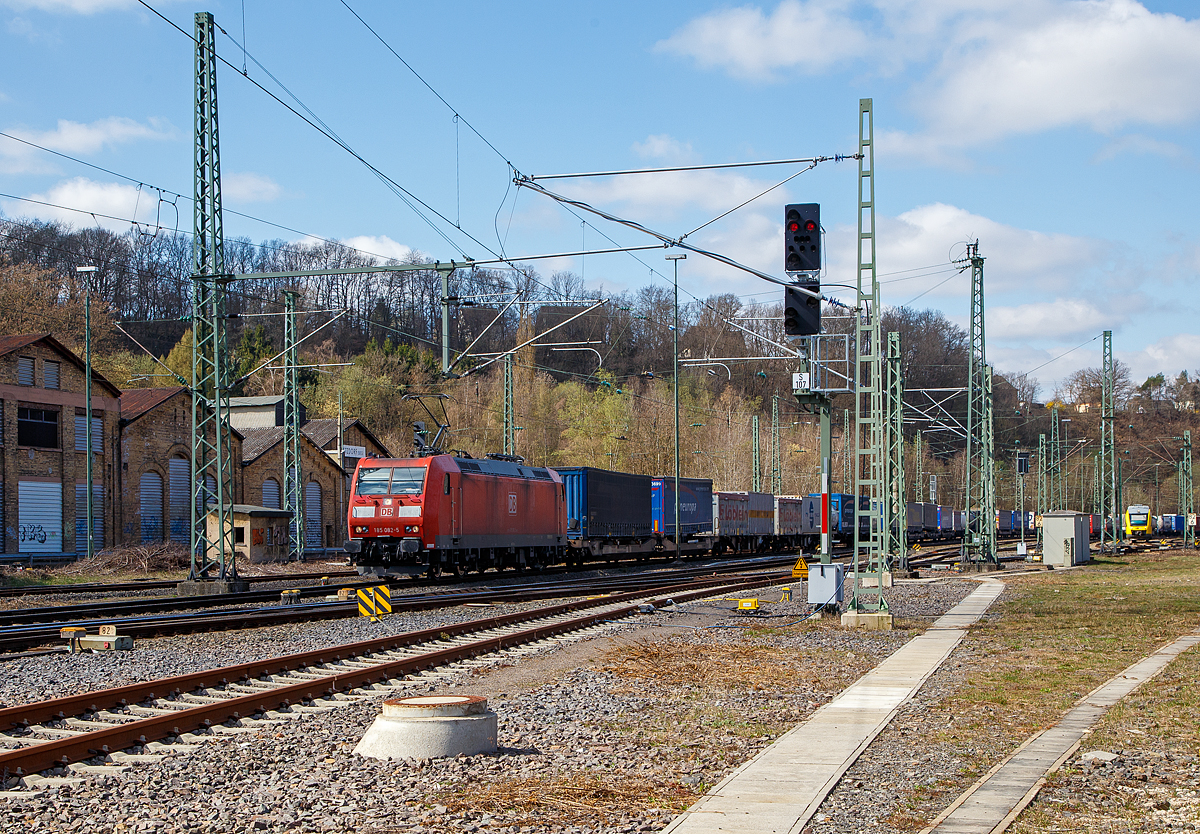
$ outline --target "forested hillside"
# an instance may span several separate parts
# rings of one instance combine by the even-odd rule
[[[289,279],[246,277],[230,284],[228,338],[239,395],[279,393],[279,361],[253,375],[249,373],[283,350],[282,292],[293,289],[301,295],[301,336],[318,331],[301,346],[303,398],[311,416],[337,416],[340,397],[345,414],[363,419],[397,453],[411,445],[410,420],[422,418],[400,396],[415,392],[444,392],[452,446],[478,456],[502,448],[503,386],[499,363],[484,367],[489,357],[561,324],[600,300],[604,304],[541,340],[574,350],[532,345],[519,351],[513,366],[518,453],[539,464],[589,465],[662,475],[673,469],[672,287],[661,282],[618,294],[588,286],[574,273],[539,274],[531,265],[513,269],[458,269],[450,276],[452,356],[474,343],[470,357],[456,366],[457,380],[440,378],[442,276],[430,265],[414,259],[415,271],[362,273]],[[178,384],[191,376],[191,239],[184,234],[121,234],[34,221],[0,220],[0,333],[49,332],[82,353],[84,292],[76,266],[93,264],[92,328],[97,369],[120,388]],[[779,396],[779,464],[783,493],[809,492],[818,488],[817,428],[813,416],[800,413],[790,391],[794,360],[736,361],[741,357],[785,355],[775,344],[785,342],[778,303],[744,303],[732,294],[697,299],[681,284],[679,341],[681,361],[727,360],[684,368],[680,376],[682,473],[713,478],[720,489],[750,489],[753,475],[752,417],[760,417],[761,487],[772,489],[772,398]],[[921,422],[916,411],[907,414],[909,496],[925,490],[929,473],[940,475],[939,501],[953,504],[961,487],[961,438],[945,427],[963,418],[964,398],[943,393],[965,383],[967,333],[936,310],[887,309],[883,330],[901,332],[907,401],[941,420]],[[1197,427],[1193,404],[1200,399],[1194,373],[1164,373],[1138,384],[1118,365],[1118,444],[1128,462],[1130,499],[1160,495],[1175,496],[1169,448],[1185,427]],[[999,503],[1009,507],[1016,501],[1012,461],[1016,448],[1034,449],[1051,424],[1036,379],[1011,374],[995,379]],[[386,262],[335,242],[303,242],[226,240],[227,269],[235,274],[364,267]],[[1091,500],[1091,456],[1098,437],[1098,372],[1085,368],[1048,399],[1062,407],[1068,490]],[[839,491],[843,480],[843,415],[853,399],[835,397],[833,474]],[[852,320],[831,309],[826,330],[849,333]],[[923,429],[920,461],[914,440]]]

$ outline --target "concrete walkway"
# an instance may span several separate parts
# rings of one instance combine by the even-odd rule
[[[710,834],[714,832],[756,834],[795,834],[805,825],[840,778],[894,716],[899,706],[911,697],[961,640],[966,628],[977,620],[1004,589],[1003,583],[987,579],[962,602],[815,713],[725,779],[663,830],[672,834]]]
[[[922,834],[998,834],[1006,829],[1032,800],[1043,785],[1047,775],[1055,770],[1074,753],[1083,735],[1097,723],[1105,711],[1161,671],[1179,654],[1200,643],[1200,629],[1181,637],[1149,656],[1135,663],[1084,697],[1057,725],[1034,736],[983,777],[939,816]]]

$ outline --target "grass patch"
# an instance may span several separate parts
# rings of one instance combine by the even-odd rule
[[[1081,697],[1128,666],[1200,624],[1200,562],[1195,553],[1178,550],[1135,554],[1118,559],[1097,560],[1084,568],[1007,579],[1008,590],[964,640],[952,659],[966,670],[966,683],[929,710],[926,739],[952,751],[962,764],[954,785],[945,792],[951,796],[965,789],[981,773],[1030,736],[1056,723]],[[1199,723],[1194,687],[1184,673],[1170,698],[1150,716],[1139,692],[1109,713],[1109,719],[1125,714],[1189,741],[1194,754]],[[944,793],[928,797],[923,789],[908,791],[897,811],[896,827],[901,830],[920,829],[919,820],[933,818],[950,800]],[[1078,824],[1063,815],[1061,831]],[[1023,831],[1055,830],[1034,824]],[[1093,747],[1104,737],[1097,732]]]
[[[1002,724],[1017,734],[1029,734],[1055,722],[1077,700],[1129,664],[1200,624],[1200,564],[1194,554],[1172,551],[1132,555],[1124,563],[1101,559],[1084,569],[1011,579],[1012,593],[998,603],[998,615],[972,629],[964,645],[984,660],[969,677],[967,685],[946,703],[947,710],[959,718],[947,733],[950,738],[964,737]]]
[[[655,808],[677,814],[690,806],[703,792],[678,783],[632,777],[605,776],[582,772],[550,778],[500,779],[477,782],[432,794],[427,800],[431,805],[440,804],[454,812],[488,813],[499,819],[507,826],[543,826],[549,818],[561,825],[580,825],[595,826],[597,822],[608,823],[629,815]]]

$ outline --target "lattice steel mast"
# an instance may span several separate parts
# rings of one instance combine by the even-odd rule
[[[291,534],[290,550],[292,558],[302,561],[305,557],[305,525],[303,483],[300,453],[300,429],[299,410],[297,302],[300,293],[294,291],[285,291],[284,341],[285,349],[283,420],[284,436],[283,451],[284,459],[285,509],[292,513],[290,526]]]
[[[772,398],[771,460],[771,474],[772,492],[777,495],[782,492],[782,472],[780,442],[779,396],[775,394]]]
[[[880,292],[877,274],[873,124],[872,99],[860,99],[859,136],[857,287],[854,460],[855,505],[854,546],[855,580],[850,608],[857,611],[887,611],[888,607],[883,594],[883,575],[886,570],[881,528],[877,516],[883,496],[883,437],[884,427],[880,327]],[[864,499],[868,502],[866,512],[871,519],[864,538],[856,517],[864,512],[858,503]],[[864,582],[869,573],[874,575],[873,585]]]
[[[504,388],[503,407],[503,435],[502,452],[506,455],[515,455],[515,415],[513,369],[513,358],[512,353],[505,355],[503,362],[503,384]]]
[[[195,123],[193,272],[192,453],[191,561],[189,580],[211,580],[210,571],[216,569],[218,581],[231,581],[237,578],[232,540],[231,508],[233,499],[232,444],[228,421],[229,399],[225,321],[225,284],[232,278],[226,272],[224,255],[217,108],[215,26],[212,13],[203,12],[195,14]],[[208,528],[208,506],[212,502],[217,523],[211,534]]]
[[[900,332],[888,332],[888,346],[886,382],[887,386],[886,403],[886,439],[887,453],[882,521],[884,537],[884,551],[892,567],[904,573],[908,572],[907,549],[907,500],[905,480],[903,417],[903,374]]]
[[[1047,449],[1046,434],[1039,434],[1038,449],[1037,490],[1035,516],[1036,520],[1037,546],[1041,549],[1042,539],[1042,529],[1041,518],[1047,510],[1046,504],[1048,495],[1047,486]]]
[[[1106,516],[1106,523],[1101,525],[1100,552],[1104,551],[1105,539],[1109,536],[1108,523],[1113,525],[1111,537],[1114,542],[1119,538],[1117,518],[1117,482],[1115,440],[1115,371],[1112,349],[1112,331],[1103,331],[1101,439],[1099,457],[1100,512]]]
[[[753,415],[752,420],[752,456],[753,466],[751,486],[751,491],[756,492],[761,492],[761,465],[759,431],[759,415]]]
[[[1182,454],[1179,468],[1180,512],[1184,517],[1184,548],[1192,548],[1196,546],[1194,517],[1195,513],[1193,474],[1192,475],[1192,439],[1190,430],[1185,430],[1183,434],[1183,441]]]
[[[990,374],[986,360],[985,315],[983,269],[984,258],[979,255],[978,241],[967,245],[967,256],[972,270],[968,368],[967,404],[966,477],[964,494],[966,498],[966,519],[962,557],[965,562],[991,562],[998,566],[995,532],[995,485],[991,443],[993,418],[990,391]]]
[[[1059,511],[1065,509],[1065,500],[1063,492],[1059,409],[1057,405],[1052,408],[1051,431],[1048,448],[1049,459],[1048,472],[1049,497],[1047,503],[1050,511]]]

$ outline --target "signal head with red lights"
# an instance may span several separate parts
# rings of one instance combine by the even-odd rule
[[[819,204],[790,204],[785,207],[785,271],[791,273],[819,273],[821,268],[821,243],[820,210]]]

